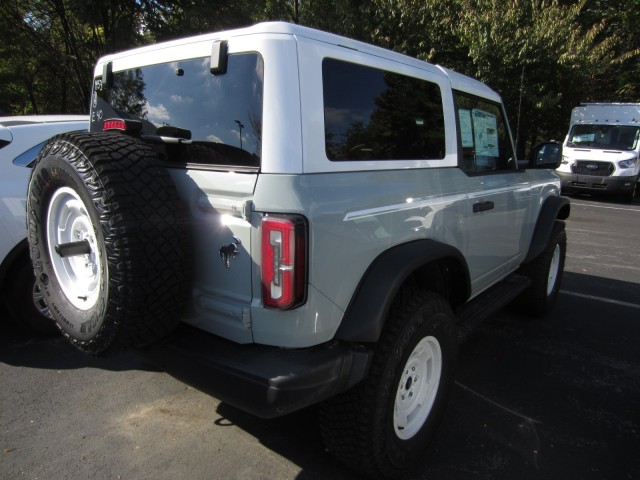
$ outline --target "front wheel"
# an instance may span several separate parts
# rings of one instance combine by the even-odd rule
[[[545,250],[534,260],[521,268],[520,272],[531,280],[531,284],[517,300],[519,309],[526,314],[539,317],[547,314],[552,308],[555,303],[559,290],[564,268],[566,252],[566,233],[562,222],[556,221],[551,238]]]
[[[636,182],[634,185],[633,189],[632,189],[624,194],[623,195],[623,200],[628,203],[634,202],[633,201],[636,195],[638,189],[637,187],[638,183]]]
[[[322,433],[327,447],[336,457],[353,468],[374,478],[400,478],[418,466],[443,414],[449,392],[453,384],[457,347],[453,314],[447,302],[438,294],[405,289],[393,305],[375,352],[369,375],[361,384],[322,405],[320,412]]]

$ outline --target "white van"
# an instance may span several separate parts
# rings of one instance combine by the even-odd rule
[[[640,172],[640,103],[592,103],[575,107],[572,112],[569,131],[563,145],[563,156],[561,165],[556,172],[560,175],[562,182],[561,186],[563,193],[577,192],[621,194],[626,201],[632,201],[635,195]]]

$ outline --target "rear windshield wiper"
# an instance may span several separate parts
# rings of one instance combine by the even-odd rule
[[[155,135],[141,135],[141,139],[154,143],[160,143],[167,144],[165,143],[178,144],[187,144],[191,143],[192,134],[190,130],[180,128],[173,126],[166,125],[157,128]]]

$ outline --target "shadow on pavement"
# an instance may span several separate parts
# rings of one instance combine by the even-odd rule
[[[424,469],[414,478],[435,480],[464,479],[524,480],[581,478],[587,480],[640,478],[640,353],[637,344],[640,337],[638,308],[562,293],[552,315],[542,319],[526,319],[506,310],[481,327],[461,346],[455,385],[442,424],[425,458]],[[274,420],[261,420],[221,402],[217,410],[221,418],[215,426],[237,425],[269,449],[301,467],[300,480],[331,478],[337,480],[359,478],[324,451],[314,407]],[[68,369],[91,367],[112,370],[156,370],[136,355],[129,354],[107,359],[95,359],[78,352],[61,338],[44,340],[20,337],[20,333],[0,339],[0,362],[33,368]],[[567,272],[563,288],[577,292],[616,291],[637,296],[638,284]],[[630,300],[638,303],[638,296]]]
[[[51,337],[37,336],[11,319],[5,311],[0,310],[0,362],[10,365],[32,368],[61,370],[85,368],[90,367],[115,371],[132,370],[159,371],[132,352],[108,358],[91,357],[77,350],[60,335]]]
[[[425,458],[424,467],[414,478],[435,480],[464,479],[524,480],[580,478],[585,480],[640,478],[640,403],[640,354],[636,346],[640,333],[640,322],[632,320],[633,309],[622,306],[612,306],[593,300],[580,300],[581,309],[576,309],[576,298],[562,294],[553,316],[541,319],[528,319],[506,311],[486,323],[461,346],[455,386],[441,426]],[[309,409],[275,420],[260,420],[222,403],[218,411],[225,419],[254,436],[269,449],[299,465],[304,471],[298,478],[359,478],[330,457],[323,449],[314,409]]]
[[[302,472],[295,478],[299,480],[322,479],[343,480],[357,480],[363,478],[341,464],[325,451],[321,437],[317,417],[317,408],[311,407],[279,418],[268,420],[260,419],[224,403],[220,403],[216,412],[223,418],[215,423],[219,426],[227,424],[239,427],[259,440],[261,444],[302,468]]]
[[[636,283],[580,273],[564,271],[561,290],[571,294],[575,294],[584,295],[640,305],[640,279]],[[638,315],[640,318],[640,311]]]

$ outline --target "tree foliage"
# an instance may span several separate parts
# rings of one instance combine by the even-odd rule
[[[604,22],[597,23],[578,29],[580,13],[585,6],[586,0],[565,6],[559,4],[557,0],[460,0],[461,8],[452,22],[451,30],[468,53],[471,64],[466,72],[487,83],[502,94],[513,124],[519,147],[540,137],[564,135],[565,124],[561,131],[557,131],[557,118],[569,119],[570,109],[588,95],[588,88],[596,86],[594,80],[602,75],[616,60],[613,47],[620,41],[616,34],[601,38]]]
[[[448,67],[486,82],[503,96],[521,154],[526,146],[539,139],[563,136],[572,107],[583,101],[640,101],[640,31],[637,27],[640,10],[640,0],[238,0],[234,2],[211,0],[5,0],[0,5],[0,110],[12,114],[37,113],[78,113],[87,111],[93,67],[98,57],[107,53],[166,39],[247,25],[259,21],[282,20],[322,29],[379,45]]]

